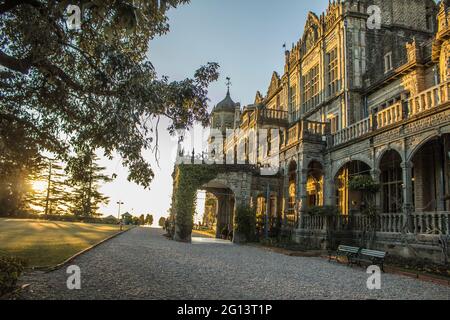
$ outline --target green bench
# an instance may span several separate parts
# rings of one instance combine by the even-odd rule
[[[361,249],[361,250],[357,256],[353,257],[352,258],[352,263],[358,263],[360,266],[362,262],[374,265],[380,265],[382,271],[384,272],[384,262],[387,255],[387,253],[382,251],[373,250],[365,249]]]
[[[349,266],[356,264],[361,266],[363,262],[373,265],[379,265],[384,273],[384,263],[387,253],[382,251],[372,250],[356,247],[340,245],[335,253],[336,260],[339,262],[339,257],[346,257]],[[329,261],[332,261],[333,256],[333,252],[331,250],[329,253]]]
[[[335,254],[336,259],[339,263],[339,257],[346,257],[349,265],[352,263],[354,257],[358,256],[359,253],[361,249],[357,247],[348,246],[342,245],[340,245],[336,251]],[[333,253],[335,252],[330,251],[329,254],[329,262],[332,261]]]

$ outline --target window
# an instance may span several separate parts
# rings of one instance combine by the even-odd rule
[[[384,58],[385,74],[393,69],[392,56],[392,52],[390,52],[386,54]]]
[[[339,90],[338,85],[338,61],[337,48],[327,54],[328,62],[328,92],[329,96],[333,95]]]
[[[304,110],[308,111],[319,103],[320,83],[320,77],[319,66],[317,65],[311,69],[306,75],[302,77],[303,83],[303,95],[302,97]]]
[[[297,87],[298,86],[294,85],[292,86],[291,86],[289,90],[290,90],[290,106],[292,111],[294,111],[296,109],[297,105]]]
[[[338,115],[334,115],[329,118],[330,119],[331,133],[333,134],[339,131],[339,117]]]

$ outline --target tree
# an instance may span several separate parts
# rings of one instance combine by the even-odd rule
[[[213,62],[199,68],[192,79],[170,82],[167,77],[158,77],[155,69],[147,57],[150,40],[169,31],[167,10],[189,2],[186,0],[155,1],[149,0],[92,1],[6,0],[0,2],[0,121],[2,126],[20,129],[11,131],[5,130],[4,147],[9,161],[12,153],[29,154],[25,160],[37,158],[42,151],[48,151],[57,156],[61,161],[68,162],[82,150],[102,150],[106,157],[111,158],[117,153],[122,159],[122,164],[129,168],[129,179],[147,188],[155,175],[142,154],[144,150],[151,150],[158,156],[158,129],[160,117],[170,118],[169,132],[173,134],[177,130],[192,126],[194,122],[208,123],[207,87],[218,78],[218,65]],[[77,31],[68,29],[66,7],[74,2],[82,8],[82,29]],[[81,168],[70,166],[70,170]]]
[[[145,224],[147,225],[151,225],[149,226],[153,225],[154,220],[153,215],[149,214],[148,213],[145,219]]]
[[[88,217],[97,216],[100,204],[107,204],[110,199],[100,192],[100,185],[102,184],[110,182],[114,179],[102,173],[106,168],[98,165],[97,163],[99,159],[93,151],[88,151],[76,157],[76,161],[71,161],[69,165],[72,167],[71,183],[73,186],[73,190],[72,213],[76,215]]]
[[[144,214],[142,214],[139,218],[139,223],[140,225],[144,225],[146,224],[146,220]]]
[[[67,213],[72,200],[71,189],[67,182],[67,178],[62,164],[58,163],[53,159],[46,159],[45,165],[38,175],[30,178],[31,189],[27,196],[26,202],[35,207],[39,208],[39,211],[44,213],[45,216],[57,214],[58,215]],[[37,183],[45,183],[45,187],[40,190],[36,190],[36,187],[32,186]]]
[[[165,227],[166,219],[165,217],[161,217],[159,220],[158,225],[163,228]]]

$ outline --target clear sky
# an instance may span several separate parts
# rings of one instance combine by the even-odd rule
[[[169,11],[171,31],[166,35],[151,42],[150,46],[149,57],[160,76],[165,75],[172,80],[179,80],[193,76],[195,70],[208,62],[216,62],[220,64],[221,79],[210,87],[210,109],[225,97],[226,91],[225,78],[229,75],[232,79],[231,95],[235,102],[240,102],[242,106],[253,103],[256,91],[260,90],[264,96],[267,91],[273,71],[283,74],[284,62],[283,43],[287,44],[288,48],[302,36],[308,11],[312,11],[319,15],[328,6],[328,0],[318,0],[312,1],[298,0],[192,0],[190,4]],[[102,213],[106,215],[117,215],[118,207],[116,202],[120,200],[124,202],[122,213],[128,211],[136,215],[153,213],[156,223],[161,216],[166,216],[171,203],[172,177],[176,147],[176,139],[169,137],[163,123],[160,129],[160,143],[161,155],[158,167],[154,162],[154,157],[150,152],[145,155],[154,164],[155,178],[149,191],[127,181],[127,172],[120,164],[120,158],[113,161],[102,160],[102,164],[106,166],[109,173],[116,173],[119,177],[113,182],[103,187],[102,191],[111,198],[110,204],[102,208]]]

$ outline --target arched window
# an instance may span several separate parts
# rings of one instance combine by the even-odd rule
[[[380,178],[382,198],[382,205],[383,213],[399,213],[402,211],[403,201],[403,178],[401,165],[402,161],[401,157],[396,150],[390,150],[384,154],[381,160],[380,165],[381,174]]]
[[[342,215],[348,215],[352,210],[359,211],[366,205],[363,201],[363,196],[362,192],[358,191],[350,191],[348,184],[351,178],[355,176],[364,175],[370,175],[371,168],[365,163],[361,161],[351,161],[342,167],[335,178],[336,192],[336,204],[340,211]]]
[[[323,206],[323,180],[324,178],[322,165],[318,161],[314,161],[309,164],[308,168],[307,181],[307,206],[310,207],[319,206]]]

